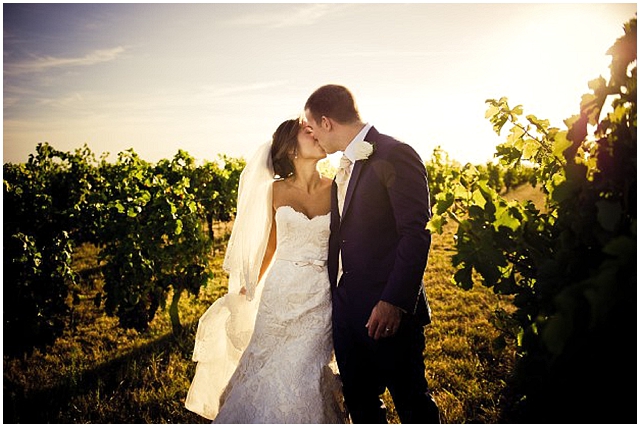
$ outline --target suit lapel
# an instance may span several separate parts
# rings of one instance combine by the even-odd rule
[[[355,191],[361,171],[365,164],[367,160],[359,160],[355,162],[354,166],[348,186],[344,204],[343,209],[342,218],[346,215],[353,195]],[[368,141],[375,144],[377,141],[379,133],[373,126],[371,128],[365,137],[365,141]],[[375,155],[375,151],[374,153],[371,155]]]

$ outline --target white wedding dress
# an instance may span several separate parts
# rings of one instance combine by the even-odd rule
[[[277,229],[277,249],[270,269],[256,291],[256,298],[249,302],[242,296],[229,294],[215,302],[200,321],[193,359],[198,361],[197,370],[187,398],[186,407],[218,423],[348,423],[343,404],[341,386],[333,353],[331,325],[331,297],[326,265],[330,214],[310,218],[288,206],[277,208],[275,218]],[[250,305],[259,300],[255,317],[255,327],[249,340],[246,313],[251,313]],[[219,337],[221,331],[225,331],[226,340]]]

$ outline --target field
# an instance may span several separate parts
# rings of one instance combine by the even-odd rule
[[[97,248],[86,245],[77,249],[74,261],[75,267],[82,274],[82,294],[80,304],[74,307],[71,325],[49,350],[19,359],[3,358],[4,423],[206,423],[210,422],[186,410],[183,402],[196,366],[190,359],[198,318],[212,302],[226,292],[226,277],[220,267],[230,224],[217,224],[215,253],[211,261],[215,271],[215,279],[196,298],[185,294],[181,297],[180,314],[185,330],[180,336],[171,335],[168,307],[161,310],[152,323],[149,331],[143,334],[119,328],[117,319],[107,316],[92,301],[102,285],[96,262]],[[500,334],[491,322],[496,309],[511,310],[509,298],[496,296],[478,283],[471,291],[464,291],[451,283],[452,267],[453,227],[447,227],[445,234],[434,236],[425,278],[428,296],[433,310],[433,323],[426,328],[426,374],[445,423],[497,423],[502,421],[502,410],[509,405],[507,381],[514,362],[515,353],[512,343],[504,349],[495,348],[494,341]],[[392,403],[385,394],[390,423],[398,422]],[[513,198],[532,198],[537,192],[521,188]]]

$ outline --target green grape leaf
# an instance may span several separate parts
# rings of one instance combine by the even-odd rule
[[[450,192],[440,193],[436,196],[436,200],[435,213],[437,214],[441,214],[447,211],[453,204],[455,200],[454,194]]]
[[[472,274],[472,269],[468,266],[466,266],[456,272],[453,277],[455,284],[466,290],[472,289],[473,285]]]
[[[485,207],[486,201],[486,200],[482,193],[479,189],[475,189],[472,195],[472,200],[478,207],[483,208]]]
[[[627,236],[621,236],[617,238],[612,240],[603,248],[603,252],[607,254],[622,258],[635,259],[635,255],[637,252],[637,244],[636,240],[631,238]]]
[[[516,231],[520,226],[520,221],[514,217],[511,211],[511,208],[501,206],[497,208],[496,215],[496,220],[493,225],[497,231],[501,226],[507,227],[513,231]]]
[[[535,140],[531,139],[527,139],[524,143],[522,154],[523,159],[530,160],[528,159],[533,159],[537,154],[540,148],[540,143]]]
[[[137,216],[139,207],[137,206],[131,206],[127,211],[127,216],[133,218]]]
[[[517,149],[516,143],[521,140],[521,139],[525,132],[525,129],[522,128],[518,126],[514,126],[511,130],[511,131],[507,139],[507,146],[515,146]]]
[[[615,202],[603,200],[596,202],[597,212],[597,216],[599,224],[607,231],[614,231],[618,225],[621,219],[622,212],[622,208],[619,202]]]
[[[566,318],[562,313],[556,313],[553,317],[548,320],[542,332],[542,338],[548,349],[554,354],[561,354],[565,344],[568,338],[571,334],[573,330],[571,320]]]
[[[487,119],[492,117],[496,115],[500,110],[498,106],[494,104],[492,104],[487,109],[485,113],[485,118]]]
[[[435,213],[427,224],[427,229],[432,233],[442,234],[443,225],[446,223],[445,219],[442,215],[436,214]]]
[[[572,145],[572,142],[567,139],[567,135],[566,131],[556,133],[553,143],[552,149],[552,153],[555,157],[563,159],[563,155],[564,151]]]

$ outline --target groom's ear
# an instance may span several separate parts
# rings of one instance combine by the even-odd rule
[[[333,129],[334,125],[333,121],[329,118],[325,116],[322,116],[321,121],[321,125],[325,130],[329,131]]]

